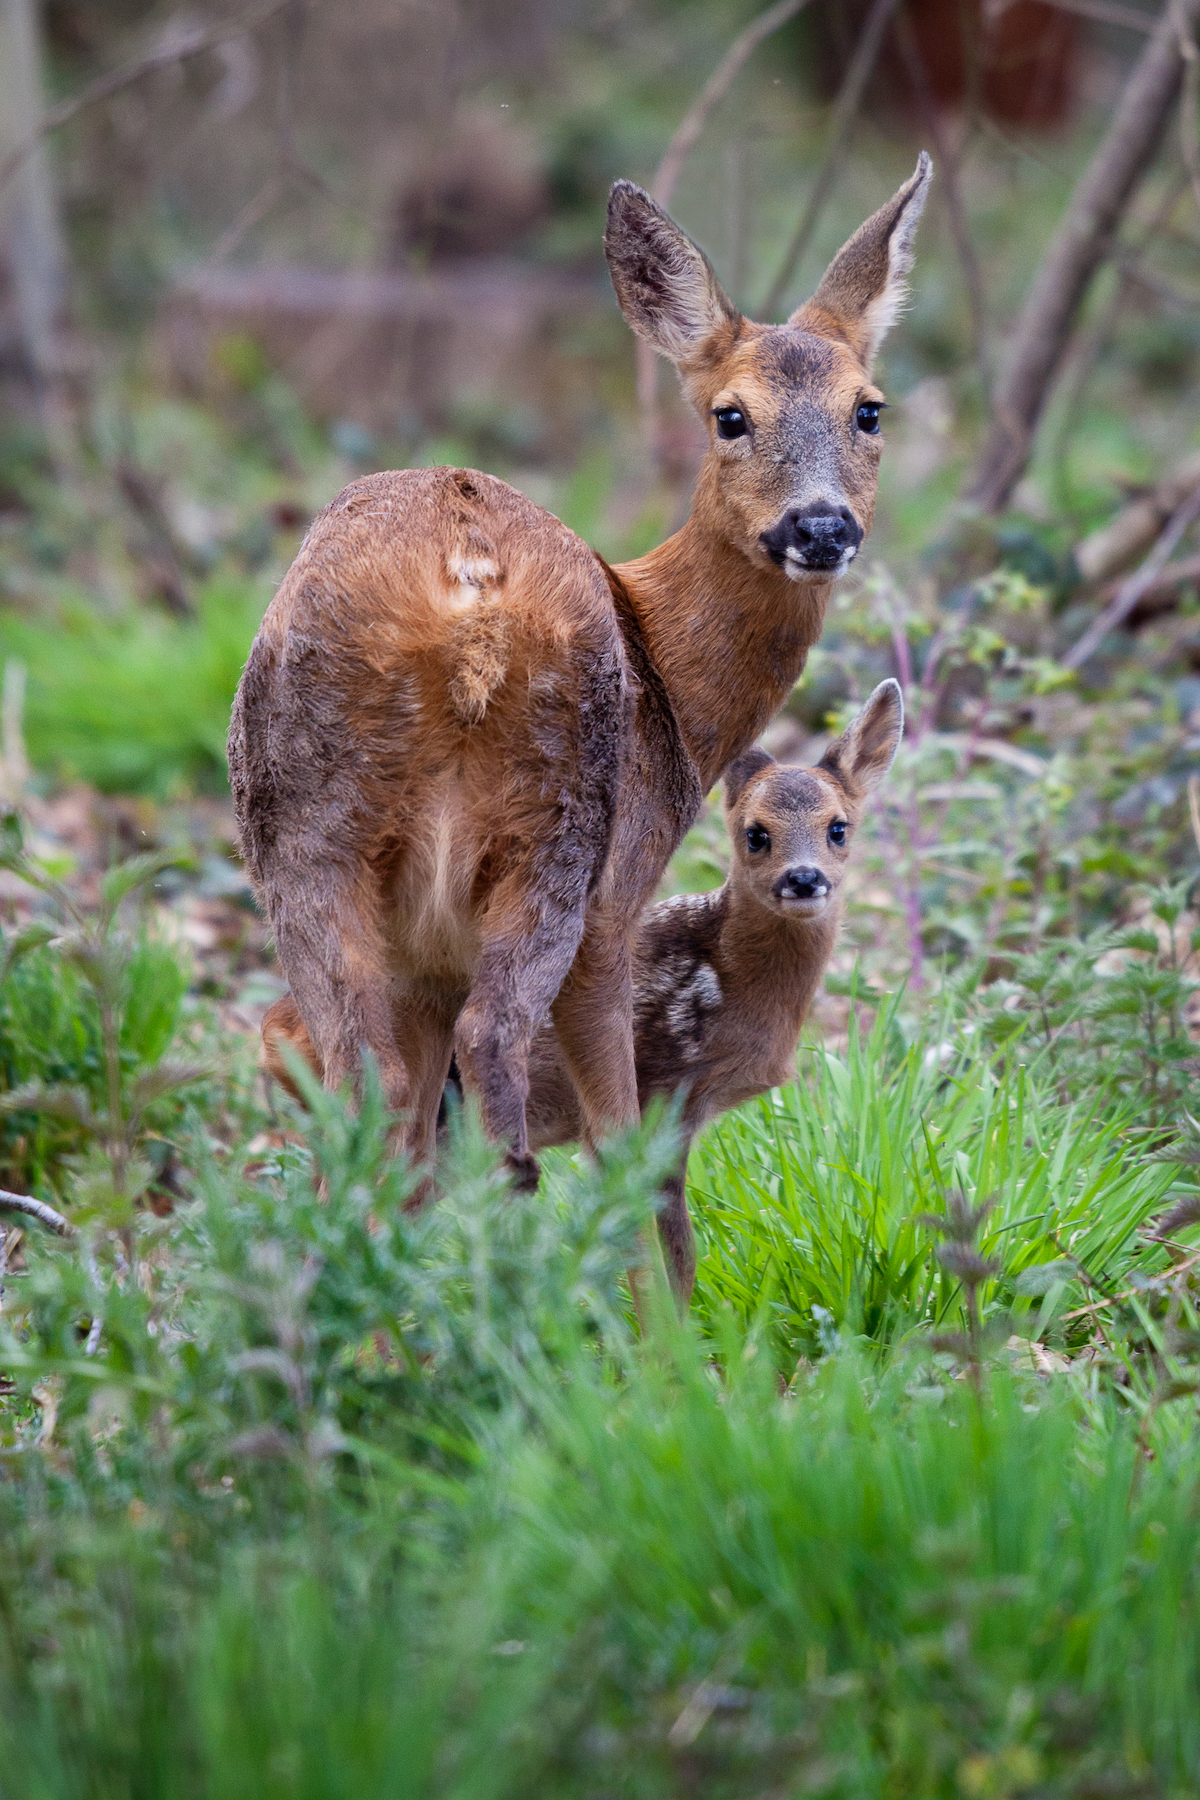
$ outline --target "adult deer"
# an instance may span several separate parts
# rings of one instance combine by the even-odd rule
[[[415,1161],[431,1163],[438,1107],[452,1052],[521,1183],[538,1179],[525,1119],[530,1044],[551,1012],[589,1140],[639,1117],[632,1028],[631,939],[634,923],[707,790],[779,707],[820,632],[831,585],[855,556],[874,515],[883,397],[871,380],[872,360],[900,305],[931,169],[924,153],[912,178],[843,246],[811,299],[781,327],[746,321],[724,294],[706,257],[640,188],[622,181],[611,190],[605,248],[619,303],[633,330],[671,360],[711,436],[688,524],[644,558],[611,568],[557,520],[494,477],[452,468],[381,473],[350,484],[315,522],[263,620],[235,701],[228,750],[245,858],[273,926],[279,957],[330,1088],[355,1077],[364,1049],[373,1055]]]

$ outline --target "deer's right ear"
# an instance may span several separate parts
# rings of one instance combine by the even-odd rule
[[[619,305],[634,333],[677,364],[693,359],[718,329],[738,327],[741,315],[724,293],[706,256],[642,188],[622,179],[611,187],[604,250]]]
[[[774,766],[775,759],[755,745],[743,753],[729,764],[724,774],[725,802],[727,808],[731,809],[735,806],[749,781],[766,768]]]
[[[822,335],[837,335],[847,341],[868,373],[884,337],[902,308],[907,293],[906,276],[912,265],[914,239],[932,175],[932,161],[922,150],[914,174],[887,203],[859,227],[830,264],[813,297],[791,317],[790,325]]]

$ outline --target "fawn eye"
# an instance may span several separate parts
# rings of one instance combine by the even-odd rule
[[[871,436],[879,431],[880,413],[885,403],[871,402],[865,402],[859,405],[856,414],[857,428]]]
[[[748,423],[740,408],[726,407],[717,410],[715,414],[718,434],[722,439],[734,439],[747,435]]]
[[[835,820],[828,828],[828,838],[833,844],[841,846],[845,844],[846,838],[847,825],[845,821]]]
[[[771,840],[769,832],[759,824],[753,824],[747,829],[746,834],[747,847],[752,854],[770,850]]]

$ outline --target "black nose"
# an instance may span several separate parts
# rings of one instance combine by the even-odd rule
[[[848,507],[833,508],[822,504],[814,504],[807,507],[790,509],[772,530],[763,534],[761,541],[764,549],[781,568],[796,567],[815,570],[826,570],[837,566],[847,549],[857,551],[864,533]]]
[[[813,899],[823,897],[829,893],[831,884],[822,871],[815,867],[800,866],[786,871],[777,881],[773,891],[776,897],[783,899]]]

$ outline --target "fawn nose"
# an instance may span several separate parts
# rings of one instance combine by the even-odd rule
[[[861,544],[864,533],[850,509],[845,506],[835,508],[825,503],[815,503],[805,507],[790,509],[772,530],[762,535],[762,545],[775,562],[784,569],[830,570],[838,566],[848,550],[852,556]]]
[[[831,884],[821,869],[811,866],[801,866],[784,871],[773,888],[774,895],[782,900],[812,900],[825,898],[831,892]]]

